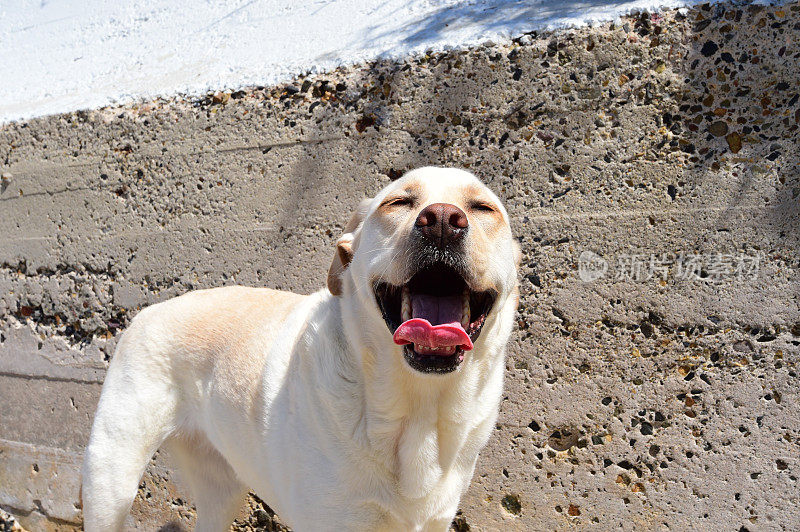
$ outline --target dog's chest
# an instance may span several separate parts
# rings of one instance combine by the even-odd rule
[[[342,507],[346,508],[351,517],[361,513],[360,525],[355,528],[365,530],[437,530],[430,526],[435,523],[449,523],[456,511],[464,487],[468,484],[471,474],[459,469],[452,469],[433,475],[423,475],[424,479],[432,484],[414,483],[409,486],[403,486],[405,479],[396,476],[374,475],[371,480],[364,476],[358,485],[350,484],[352,490],[346,495],[340,490]],[[410,487],[423,490],[411,496],[406,492]],[[367,473],[362,464],[362,473]],[[420,460],[419,465],[426,464]],[[364,509],[363,513],[357,509]]]
[[[406,419],[398,424],[393,443],[393,454],[383,470],[389,474],[380,475],[385,496],[381,505],[385,510],[381,523],[402,523],[399,529],[412,530],[443,519],[448,522],[456,510],[461,494],[471,478],[478,452],[485,442],[487,434],[485,426],[492,427],[491,420],[482,420],[470,425],[422,418]]]

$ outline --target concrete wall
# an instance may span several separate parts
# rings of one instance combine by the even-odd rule
[[[286,86],[222,95],[196,102],[167,101],[131,108],[74,113],[7,126],[0,130],[0,505],[34,530],[68,530],[80,524],[77,470],[106,367],[119,333],[139,308],[195,288],[240,283],[309,292],[322,286],[334,241],[357,201],[410,168],[428,163],[471,168],[505,199],[524,252],[519,319],[507,363],[507,390],[496,432],[483,454],[457,524],[460,530],[663,529],[789,530],[800,527],[800,426],[797,364],[800,357],[799,252],[800,3],[777,7],[719,5],[625,19],[623,24],[524,37],[510,47],[493,45],[390,64],[367,65]],[[192,524],[191,503],[172,478],[168,460],[158,455],[144,480],[130,525],[150,530],[169,523]],[[272,517],[253,499],[237,525],[242,529],[272,525]],[[667,267],[648,279],[651,255]],[[597,254],[592,264],[605,269],[586,270],[587,250]],[[699,254],[698,277],[690,275],[692,254]],[[632,261],[644,266],[640,276],[629,275]]]

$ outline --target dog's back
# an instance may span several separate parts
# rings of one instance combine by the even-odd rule
[[[224,394],[231,408],[247,410],[252,406],[271,345],[286,318],[307,296],[267,289],[229,287],[198,291],[146,308],[137,315],[121,338],[108,370],[84,460],[83,473],[84,526],[87,531],[120,529],[138,489],[139,480],[151,456],[167,439],[172,455],[177,459],[183,476],[199,499],[208,494],[199,506],[208,514],[204,522],[211,520],[212,529],[222,528],[238,508],[244,489],[231,468],[207,438],[203,426],[203,407],[211,395]]]

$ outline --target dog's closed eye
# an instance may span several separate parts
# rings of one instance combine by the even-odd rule
[[[396,207],[405,206],[412,207],[415,202],[414,198],[409,196],[400,196],[385,200],[380,207]]]
[[[485,202],[477,201],[470,204],[469,208],[474,211],[485,212],[495,212],[497,209],[490,204]]]

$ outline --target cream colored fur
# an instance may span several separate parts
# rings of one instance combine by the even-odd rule
[[[471,174],[454,169],[422,168],[394,182],[363,204],[343,235],[331,271],[330,289],[305,296],[262,288],[228,287],[193,292],[142,310],[122,336],[106,376],[83,466],[83,498],[86,531],[121,530],[148,460],[159,447],[168,447],[190,489],[198,511],[197,531],[227,530],[249,487],[264,500],[297,532],[326,530],[397,531],[447,530],[472,476],[478,453],[490,437],[501,397],[505,350],[517,302],[516,281],[518,249],[508,226],[508,216],[498,199]],[[469,217],[467,257],[477,289],[493,288],[500,294],[477,342],[456,371],[443,375],[418,373],[406,363],[376,305],[371,283],[378,278],[401,284],[412,266],[405,257],[416,214],[425,206],[438,201],[460,206]],[[384,206],[385,199],[398,194],[414,194],[416,206],[400,209]],[[472,209],[475,200],[493,205],[494,212]]]

